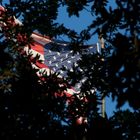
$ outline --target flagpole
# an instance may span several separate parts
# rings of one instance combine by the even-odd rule
[[[103,97],[102,100],[101,108],[101,112],[103,119],[105,116],[105,97]],[[101,48],[99,49],[104,49],[105,48],[104,45],[104,40],[102,36],[100,34],[99,39],[100,46]],[[100,50],[100,52],[101,52],[101,51]],[[104,59],[103,60],[104,62]]]

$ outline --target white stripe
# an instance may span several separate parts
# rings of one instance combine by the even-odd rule
[[[36,64],[31,63],[33,68],[37,69],[38,70],[37,75],[41,76],[44,72],[48,75],[50,75],[51,71],[49,68],[40,68],[35,65]]]
[[[33,33],[32,33],[31,37],[36,41],[41,44],[44,45],[48,43],[53,42],[51,40],[46,38]]]
[[[40,60],[44,61],[41,63],[44,63],[45,59],[43,54],[39,53],[39,52],[32,49],[28,49],[30,48],[27,46],[25,48],[24,46],[24,51],[28,54],[26,55],[32,54],[32,57],[36,57],[34,56],[39,55],[40,56],[39,59]]]

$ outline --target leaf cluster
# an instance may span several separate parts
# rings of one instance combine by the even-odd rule
[[[1,139],[23,139],[27,138],[36,139],[44,139],[49,138],[54,139],[58,138],[65,139],[79,139],[86,138],[87,140],[104,138],[110,140],[114,139],[121,140],[136,140],[140,138],[139,127],[140,91],[139,87],[140,75],[140,63],[139,48],[140,42],[139,40],[140,2],[136,0],[116,0],[116,8],[108,7],[109,2],[106,0],[81,0],[76,1],[62,0],[58,0],[54,1],[50,0],[11,0],[9,3],[4,5],[7,10],[2,18],[0,18],[0,25],[6,22],[6,26],[0,29],[0,115],[0,135]],[[29,45],[33,42],[30,36],[33,31],[37,31],[45,35],[49,35],[51,37],[56,37],[60,35],[67,35],[71,41],[70,45],[74,48],[75,51],[79,51],[82,55],[82,60],[78,61],[78,66],[74,67],[74,72],[69,71],[67,79],[59,79],[57,73],[48,75],[45,73],[40,77],[36,74],[38,70],[33,68],[30,62],[31,57],[21,53],[25,45]],[[58,8],[61,6],[67,6],[67,11],[70,16],[79,16],[81,11],[90,6],[90,13],[96,17],[90,20],[93,20],[91,24],[79,34],[72,30],[56,22],[58,14]],[[99,38],[104,38],[105,44],[100,53],[87,54],[83,53],[81,49],[85,42],[92,38],[95,34],[99,34]],[[99,112],[102,98],[112,95],[112,99],[117,99],[117,106],[119,109],[110,117],[106,116],[104,119]],[[74,85],[80,82],[80,93],[69,98],[66,98],[65,91],[69,86],[68,82],[73,85]],[[126,101],[133,108],[134,112],[130,112],[130,110],[123,111],[119,110]],[[12,24],[13,16],[20,18],[23,24],[22,26]],[[85,119],[81,125],[77,125],[76,120],[81,116]],[[38,55],[33,61],[38,61]]]

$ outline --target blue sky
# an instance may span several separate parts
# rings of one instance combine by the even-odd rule
[[[57,20],[59,23],[63,23],[66,27],[70,28],[78,32],[79,33],[89,25],[90,25],[92,21],[94,18],[89,12],[85,10],[80,13],[80,17],[78,18],[74,16],[73,16],[69,18],[67,13],[66,11],[66,7],[64,8],[60,8],[59,11],[59,16]],[[109,99],[111,98],[106,98],[106,112],[108,116],[111,116],[113,112],[115,109],[116,102],[113,102]],[[96,35],[92,37],[87,43],[88,44],[94,44],[98,42],[98,36]],[[114,8],[116,7],[115,2],[115,0],[109,0],[109,5],[110,5]],[[124,109],[126,109],[128,106],[128,104],[125,104],[123,108]],[[6,2],[9,0],[4,0],[4,2]],[[64,39],[66,39],[65,37]]]
[[[89,25],[92,23],[93,16],[87,11],[85,10],[80,12],[80,16],[79,17],[73,16],[72,15],[69,19],[68,14],[66,10],[66,7],[61,7],[59,10],[59,16],[57,21],[60,23],[62,23],[68,28],[70,28],[78,32],[79,33]],[[97,43],[98,39],[97,35],[93,37],[86,43],[88,44],[92,44]]]
[[[91,24],[93,19],[94,19],[94,16],[89,13],[90,9],[88,7],[87,10],[84,10],[80,12],[80,16],[78,17],[74,16],[68,17],[68,14],[66,10],[66,7],[61,7],[59,10],[59,16],[57,21],[60,23],[62,23],[67,27],[73,29],[79,33],[89,25]],[[98,42],[98,36],[96,35],[92,37],[87,43],[88,44],[93,44]],[[107,7],[112,6],[112,8],[115,8],[116,7],[115,0],[109,0],[109,3]]]
[[[94,18],[89,12],[85,10],[81,12],[80,13],[80,17],[73,16],[69,18],[67,13],[66,11],[66,7],[64,8],[60,8],[59,11],[59,15],[58,20],[59,22],[64,24],[67,27],[73,29],[79,33],[89,25],[93,22],[92,21]],[[106,112],[108,116],[112,116],[113,111],[115,111],[116,101],[113,102],[110,97],[106,97],[105,102],[105,104]],[[98,42],[98,36],[96,35],[92,37],[87,43],[88,44],[94,44]],[[109,0],[109,3],[107,7],[111,6],[113,10],[115,7],[116,9],[116,5],[115,0]],[[128,104],[127,102],[121,109],[123,110],[127,109],[129,105]]]
[[[80,11],[80,15],[79,17],[73,16],[69,18],[68,15],[67,11],[66,10],[66,6],[64,9],[63,7],[59,9],[59,15],[58,20],[59,22],[64,24],[65,26],[74,30],[78,32],[79,33],[89,25],[93,22],[92,21],[94,18],[89,12],[85,10],[81,12]],[[115,109],[116,102],[112,102],[111,100],[112,99],[107,97],[105,100],[105,109],[108,116],[111,116],[113,112]],[[98,41],[98,36],[96,35],[92,37],[87,43],[88,44],[96,44]],[[110,0],[110,5],[114,6],[112,7],[115,8],[115,4],[113,0]]]

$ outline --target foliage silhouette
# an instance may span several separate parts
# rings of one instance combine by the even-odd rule
[[[79,1],[58,0],[54,1],[50,0],[26,0],[11,0],[8,4],[0,3],[7,9],[6,11],[0,10],[0,23],[1,27],[0,32],[0,112],[0,138],[8,140],[15,139],[24,139],[28,138],[35,139],[71,139],[80,140],[85,139],[90,140],[95,139],[99,140],[103,138],[110,140],[114,139],[119,140],[135,140],[140,139],[140,122],[139,118],[140,112],[140,86],[139,88],[140,72],[139,34],[140,8],[140,2],[136,0],[131,1],[121,0],[116,0],[116,8],[108,7],[108,1],[106,0],[98,1],[100,0],[77,0]],[[74,72],[68,71],[68,77],[65,79],[60,79],[57,77],[57,73],[48,75],[46,74],[39,78],[36,73],[38,70],[32,68],[30,61],[31,55],[26,56],[22,51],[25,45],[29,45],[33,42],[30,36],[33,31],[37,31],[44,35],[47,35],[51,37],[57,37],[60,35],[64,35],[68,36],[71,42],[71,45],[75,51],[79,51],[83,55],[82,60],[79,61],[78,66],[74,67]],[[69,16],[79,16],[81,11],[86,9],[89,5],[90,9],[90,13],[94,16],[92,24],[90,25],[79,34],[72,30],[67,28],[62,24],[57,23],[58,9],[61,6],[66,6]],[[89,55],[84,54],[81,49],[82,44],[96,34],[98,34],[100,38],[104,38],[105,44],[105,48],[102,48],[100,53]],[[106,116],[104,119],[99,112],[99,107],[101,104],[101,99],[105,96],[111,96],[112,99],[117,99],[117,109],[111,117]],[[74,85],[83,79],[85,77],[85,81],[81,85],[79,97],[84,100],[80,100],[75,95],[68,99],[63,93],[64,90],[69,87],[68,82]],[[127,110],[125,111],[119,110],[126,101],[133,108],[134,112]],[[13,16],[20,18],[23,24],[22,26],[12,24]],[[85,119],[81,125],[77,125],[76,120],[81,116],[85,118]],[[67,100],[72,102],[66,107]],[[35,61],[39,60],[37,55],[34,60]],[[57,97],[55,93],[60,94]],[[6,26],[2,26],[5,22]],[[59,85],[64,85],[63,87]]]

